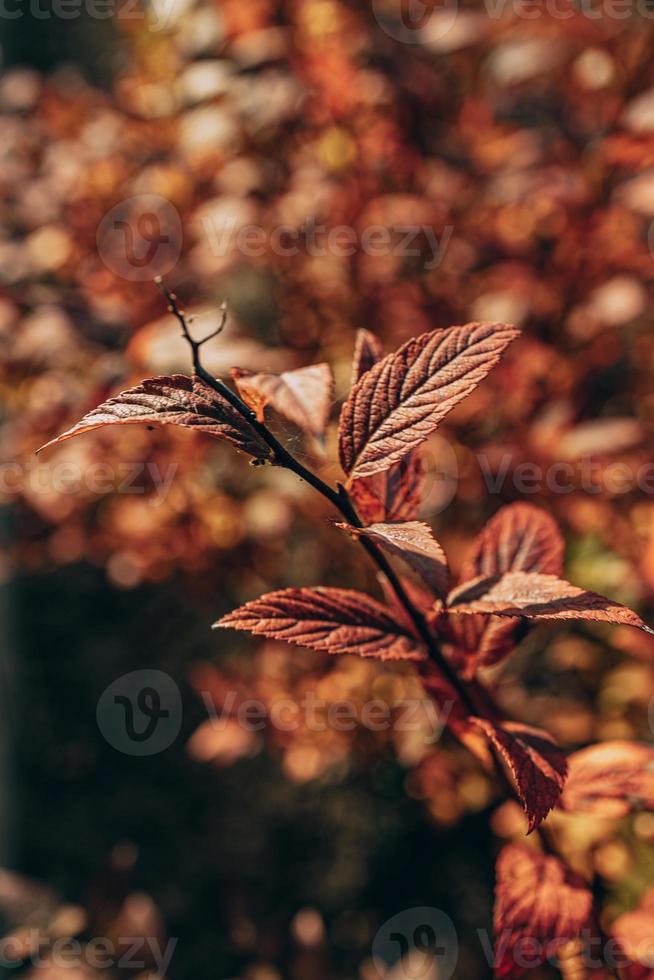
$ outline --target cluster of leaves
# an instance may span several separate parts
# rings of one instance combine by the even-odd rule
[[[407,456],[414,457],[443,418],[486,377],[518,332],[505,324],[475,323],[427,332],[384,357],[371,334],[362,331],[355,348],[352,389],[342,408],[339,425],[339,454],[347,482],[339,491],[343,512],[356,522],[338,526],[404,565],[420,583],[405,586],[382,564],[387,604],[355,590],[323,587],[283,589],[247,603],[214,624],[333,654],[354,654],[364,658],[413,661],[430,696],[440,703],[447,697],[455,704],[448,723],[455,733],[483,757],[496,758],[505,766],[528,818],[528,833],[536,829],[556,804],[574,812],[594,810],[611,815],[654,805],[653,750],[634,743],[606,744],[578,753],[569,782],[567,758],[547,731],[499,718],[494,710],[480,714],[467,685],[480,667],[499,662],[512,652],[523,621],[576,619],[631,626],[652,632],[633,610],[560,579],[563,546],[552,518],[528,505],[516,504],[501,510],[482,532],[456,586],[451,587],[446,555],[427,524],[416,520],[422,467],[403,464]],[[260,464],[268,462],[305,472],[274,440],[264,422],[267,406],[292,419],[311,436],[322,436],[334,385],[326,364],[278,375],[231,370],[240,395],[205,373],[184,317],[172,295],[172,307],[194,352],[198,375],[153,378],[101,404],[54,442],[62,441],[101,426],[130,424],[173,425],[199,429],[227,441]],[[511,844],[499,855],[496,930],[510,935],[497,960],[497,976],[520,977],[524,971],[514,954],[516,944],[527,938],[563,945],[577,938],[593,917],[593,896],[584,881],[555,856]],[[375,500],[382,519],[366,525],[350,503],[347,489],[369,509]],[[404,521],[393,521],[393,506],[400,499]],[[438,639],[450,647],[451,661],[442,659]],[[480,750],[474,736],[486,740]]]
[[[7,72],[0,86],[2,122],[7,131],[2,216],[10,233],[1,243],[1,382],[12,420],[2,430],[2,461],[21,459],[119,386],[134,386],[146,374],[172,377],[186,370],[187,354],[171,316],[160,320],[155,293],[112,274],[98,255],[96,233],[103,215],[120,200],[146,192],[162,195],[182,217],[185,238],[174,281],[197,300],[199,313],[230,295],[232,315],[221,341],[205,347],[205,362],[216,375],[239,363],[268,378],[260,399],[290,398],[281,376],[314,358],[334,364],[338,394],[344,389],[355,326],[366,322],[376,333],[361,341],[360,374],[380,355],[377,336],[390,348],[438,323],[508,320],[524,327],[519,359],[509,358],[440,425],[458,461],[458,495],[435,531],[454,567],[450,582],[426,532],[404,531],[401,551],[428,572],[410,588],[458,673],[468,684],[497,677],[501,711],[551,729],[567,750],[596,739],[634,739],[647,734],[646,707],[654,688],[649,637],[628,628],[579,630],[565,615],[556,641],[527,640],[519,656],[506,657],[528,626],[519,581],[473,583],[498,571],[460,567],[461,555],[476,553],[472,535],[490,512],[521,495],[512,478],[519,468],[592,460],[592,487],[561,493],[544,482],[530,497],[557,518],[568,543],[568,578],[633,603],[653,591],[654,524],[650,492],[604,481],[616,462],[633,474],[651,461],[652,268],[647,236],[651,217],[651,23],[637,18],[522,18],[509,8],[495,19],[461,9],[455,31],[410,47],[389,38],[368,9],[344,2],[200,1],[172,8],[165,32],[128,18],[115,24],[129,36],[114,84],[104,93],[67,71],[46,79],[25,71]],[[272,466],[244,472],[217,440],[188,438],[175,427],[130,427],[117,441],[108,434],[64,444],[55,458],[80,470],[125,459],[175,467],[174,481],[161,503],[148,482],[142,494],[68,492],[30,482],[0,492],[16,508],[10,557],[28,571],[84,560],[105,567],[111,582],[125,589],[185,572],[225,582],[225,595],[247,598],[266,580],[281,588],[290,582],[284,568],[333,583],[333,568],[348,569],[351,584],[372,585],[348,560],[349,542],[316,523],[317,503]],[[422,257],[264,254],[245,258],[235,246],[219,252],[206,228],[258,224],[269,230],[310,216],[323,225],[424,224],[452,234],[438,267],[427,269]],[[370,526],[419,521],[418,500],[433,488],[441,443],[433,440],[383,472],[353,479],[349,491],[370,537],[394,562],[393,535]],[[406,781],[440,822],[489,802],[488,783],[456,786],[463,759],[451,749],[411,750],[395,736],[394,748],[411,770]],[[610,891],[637,870],[636,848],[613,828],[599,833],[596,811],[586,810],[575,863],[599,875]],[[269,736],[283,756],[287,775],[304,780],[350,758],[352,736]],[[334,697],[401,682],[401,661],[332,661],[316,653],[314,662]],[[273,642],[261,646],[244,687],[270,691],[272,669],[282,655],[292,690],[298,659]],[[523,520],[545,529],[548,516],[514,506],[496,518],[504,541]],[[473,747],[519,740],[475,725],[461,736]],[[241,425],[223,405],[204,422],[243,441]],[[447,612],[441,602],[454,586],[465,587],[460,605],[483,602],[487,612]],[[562,576],[554,544],[537,568],[511,570]],[[313,537],[305,565],[289,529],[298,524]],[[489,499],[478,452],[499,482],[496,500]],[[651,841],[654,834],[643,813],[634,823],[636,840]],[[321,402],[306,403],[316,431],[325,423]],[[609,919],[635,900],[624,894],[609,901]],[[541,792],[556,797],[560,781],[555,765]],[[216,394],[193,382],[200,404],[215,405]],[[522,735],[523,753],[551,757],[547,742],[534,750]],[[577,608],[579,596],[557,594],[558,609]],[[241,739],[229,758],[253,749]],[[268,454],[248,429],[250,448]],[[437,692],[443,685],[430,675],[422,678]],[[408,623],[407,643],[418,643]]]

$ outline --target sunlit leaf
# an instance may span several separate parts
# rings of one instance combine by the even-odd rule
[[[497,882],[494,915],[495,949],[495,976],[504,980],[516,980],[532,972],[534,967],[555,955],[558,948],[577,937],[590,920],[593,906],[592,894],[583,878],[565,866],[558,857],[542,853],[522,843],[510,843],[502,849],[496,865]]]
[[[563,567],[564,542],[555,520],[542,509],[523,503],[516,503],[504,507],[488,522],[476,540],[472,555],[465,564],[461,574],[462,581],[482,576],[495,576],[512,571],[537,572],[544,574],[560,575]]]
[[[575,812],[591,813],[596,816],[611,818],[619,818],[633,811],[654,809],[654,747],[629,741],[611,741],[593,745],[572,754],[569,758],[569,776],[560,803],[563,809]]]
[[[430,527],[423,522],[413,521],[394,524],[385,523],[375,524],[363,529],[344,524],[337,525],[356,537],[364,537],[375,542],[387,553],[402,560],[423,579],[437,597],[443,597],[447,592],[449,573],[446,556],[441,546],[434,538]]]
[[[200,431],[225,440],[259,460],[265,460],[271,457],[270,449],[249,424],[230,404],[223,396],[216,392],[198,377],[189,378],[182,374],[146,380],[98,406],[60,436],[45,445],[43,449],[99,427],[113,425],[136,424],[151,426],[171,424]]]
[[[431,331],[407,342],[396,352],[385,357],[364,374],[351,391],[341,413],[339,432],[339,451],[341,463],[350,480],[385,470],[423,442],[458,402],[473,390],[495,365],[502,353],[519,332],[506,324],[490,323],[472,323],[443,330]]]
[[[452,612],[466,614],[491,614],[505,616],[520,616],[540,620],[581,620],[633,626],[649,632],[653,632],[635,612],[598,594],[584,590],[554,576],[525,572],[511,572],[504,575],[489,578],[483,577],[458,587],[449,594],[448,604]]]
[[[328,423],[334,388],[333,375],[328,364],[322,363],[276,375],[269,373],[254,373],[238,368],[233,368],[231,374],[241,396],[256,413],[259,420],[263,422],[265,407],[269,405],[282,416],[292,422],[304,431],[318,438],[324,437]]]
[[[382,659],[424,659],[427,653],[403,623],[399,622],[384,606],[362,593],[351,590],[321,587],[311,588],[287,589],[267,594],[237,609],[217,622],[215,627],[236,629],[335,654],[354,654]]]
[[[471,722],[481,729],[507,765],[512,775],[529,821],[529,832],[533,831],[547,815],[558,801],[564,784],[567,771],[567,763],[562,751],[547,732],[525,725],[512,722],[494,723],[482,718],[471,718]]]

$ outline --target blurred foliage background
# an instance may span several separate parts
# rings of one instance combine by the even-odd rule
[[[223,710],[229,690],[269,705],[313,691],[327,702],[415,696],[415,682],[405,669],[333,658],[210,632],[210,624],[230,608],[271,588],[320,582],[378,590],[372,571],[345,536],[334,533],[322,503],[288,473],[254,468],[211,438],[166,429],[101,431],[63,445],[37,461],[33,451],[108,395],[149,375],[189,371],[188,353],[151,280],[162,271],[203,330],[212,327],[223,299],[230,303],[227,330],[206,348],[207,366],[225,375],[231,366],[277,370],[327,359],[335,370],[337,403],[346,395],[355,330],[365,325],[390,349],[423,330],[479,318],[514,322],[525,332],[498,370],[449,417],[427,448],[430,490],[423,511],[457,567],[481,524],[505,502],[525,498],[550,509],[565,530],[567,578],[652,614],[654,585],[652,231],[654,212],[654,80],[652,19],[638,4],[569,6],[428,5],[416,21],[407,21],[395,0],[171,0],[165,3],[80,4],[68,19],[44,0],[2,14],[0,320],[3,617],[2,836],[0,907],[27,955],[24,923],[37,922],[54,935],[167,935],[178,939],[168,975],[265,980],[376,980],[370,943],[389,916],[423,904],[445,910],[456,923],[461,947],[457,977],[482,978],[489,973],[476,930],[490,928],[496,841],[524,832],[521,819],[471,759],[447,738],[430,745],[422,732],[246,731],[233,720],[218,728],[207,715],[207,705]],[[573,625],[539,630],[488,680],[511,715],[550,729],[567,750],[607,738],[651,738],[648,710],[654,687],[651,641],[627,630]],[[601,875],[607,921],[632,908],[654,876],[654,818],[642,813],[621,823],[556,816],[549,820],[572,864]],[[142,667],[165,670],[182,691],[183,725],[172,747],[149,757],[127,757],[106,742],[96,724],[97,701],[112,680]],[[137,228],[143,194],[167,231],[174,259],[136,265],[98,230],[109,212]],[[377,253],[273,247],[275,228],[333,228],[390,228],[392,247]],[[238,230],[253,225],[265,230],[265,245],[254,254],[237,245]],[[401,226],[431,229],[440,249],[422,233],[412,255],[401,254]],[[313,457],[297,433],[282,425],[283,436],[304,460]],[[338,480],[332,430],[321,471]]]

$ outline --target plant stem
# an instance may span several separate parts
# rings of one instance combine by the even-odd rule
[[[255,414],[236,392],[221,380],[213,377],[202,365],[200,351],[204,341],[196,341],[190,333],[185,314],[179,306],[176,295],[162,286],[170,311],[179,322],[184,337],[191,347],[195,373],[212,389],[226,399],[235,410],[245,419],[272,450],[274,464],[288,469],[310,485],[333,505],[350,524],[359,529],[364,526],[345,488],[340,485],[336,491],[297,460],[276,438],[266,425],[258,420]],[[449,684],[455,691],[470,714],[478,714],[478,709],[464,684],[442,653],[423,616],[410,599],[391,565],[375,543],[362,536],[358,540],[381,572],[385,575],[433,660]]]

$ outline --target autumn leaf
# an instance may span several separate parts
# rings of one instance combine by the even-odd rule
[[[517,980],[530,972],[526,964],[532,969],[554,955],[559,948],[578,936],[591,920],[593,905],[592,894],[583,878],[565,866],[557,857],[540,853],[525,843],[510,843],[501,850],[496,867],[497,877],[494,916],[495,948],[495,976],[504,980]]]
[[[449,573],[446,556],[441,546],[434,538],[431,528],[423,522],[413,521],[404,523],[378,523],[362,529],[346,524],[336,524],[356,538],[363,537],[375,542],[385,551],[394,557],[399,558],[424,580],[436,597],[444,597],[447,592]]]
[[[425,473],[422,457],[419,451],[413,451],[384,471],[371,476],[352,480],[349,493],[364,524],[371,524],[389,521],[408,521],[417,518],[423,494]],[[352,387],[378,361],[383,357],[383,350],[377,338],[367,330],[361,329],[357,333],[352,369]]]
[[[524,503],[516,503],[504,507],[488,522],[476,540],[474,548],[461,573],[461,582],[483,576],[494,576],[513,571],[535,572],[560,576],[563,568],[564,542],[558,527],[553,518],[540,508]]]
[[[341,413],[339,429],[339,453],[342,467],[351,480],[385,470],[423,442],[457,403],[474,389],[495,365],[508,345],[519,333],[515,328],[499,323],[473,323],[426,333],[405,343],[398,351],[385,357],[364,374],[351,391]]]
[[[619,818],[638,810],[654,810],[654,747],[629,741],[611,741],[593,745],[572,754],[569,758],[569,777],[560,801],[561,807],[566,811],[589,813],[599,817]]]
[[[425,474],[423,461],[420,450],[414,450],[387,470],[368,477],[353,480],[350,487],[350,495],[364,524],[371,524],[392,521],[396,522],[413,520],[417,517],[423,494]]]
[[[512,571],[527,571],[558,575],[562,572],[564,543],[556,522],[542,509],[523,503],[516,503],[504,507],[488,522],[476,540],[472,553],[463,567],[460,578],[463,582],[483,576],[493,576]],[[470,679],[478,669],[500,663],[515,647],[519,630],[525,631],[519,619],[500,619],[480,615],[467,617],[451,617],[447,626],[454,649],[453,656],[465,678]]]
[[[345,589],[321,587],[311,588],[287,589],[267,594],[237,609],[214,624],[215,628],[231,628],[335,654],[355,654],[387,660],[392,659],[420,660],[426,658],[426,651],[404,624],[400,622],[381,604],[362,593]]]
[[[452,646],[451,657],[464,679],[469,680],[473,678],[479,669],[494,666],[504,659],[514,650],[519,638],[518,631],[522,621],[516,618],[496,618],[480,615],[466,615],[462,616],[450,616],[438,621],[438,628],[445,641]]]
[[[457,587],[448,598],[448,606],[451,612],[459,614],[489,614],[505,616],[520,616],[540,620],[583,620],[633,626],[650,633],[654,632],[631,610],[598,594],[584,590],[552,575],[524,572],[511,572],[500,576],[488,578],[482,577]]]
[[[480,729],[503,759],[512,775],[529,821],[528,833],[532,832],[542,821],[558,801],[564,784],[567,771],[567,763],[562,751],[546,731],[518,723],[508,722],[497,724],[485,719],[472,717],[470,721]]]
[[[271,373],[253,373],[240,368],[233,368],[230,373],[242,398],[255,412],[259,421],[263,421],[265,408],[268,404],[282,416],[316,438],[323,438],[328,425],[334,389],[333,375],[328,364],[322,363],[276,375]]]
[[[352,364],[351,381],[351,386],[355,385],[365,373],[371,369],[373,365],[383,357],[383,349],[380,342],[376,336],[366,329],[358,329],[356,337]]]
[[[99,405],[68,430],[41,448],[44,449],[91,430],[108,425],[140,424],[150,426],[172,424],[200,431],[225,440],[259,460],[271,459],[271,450],[244,418],[237,412],[223,396],[216,392],[197,376],[190,378],[182,374],[145,380],[138,385]]]

